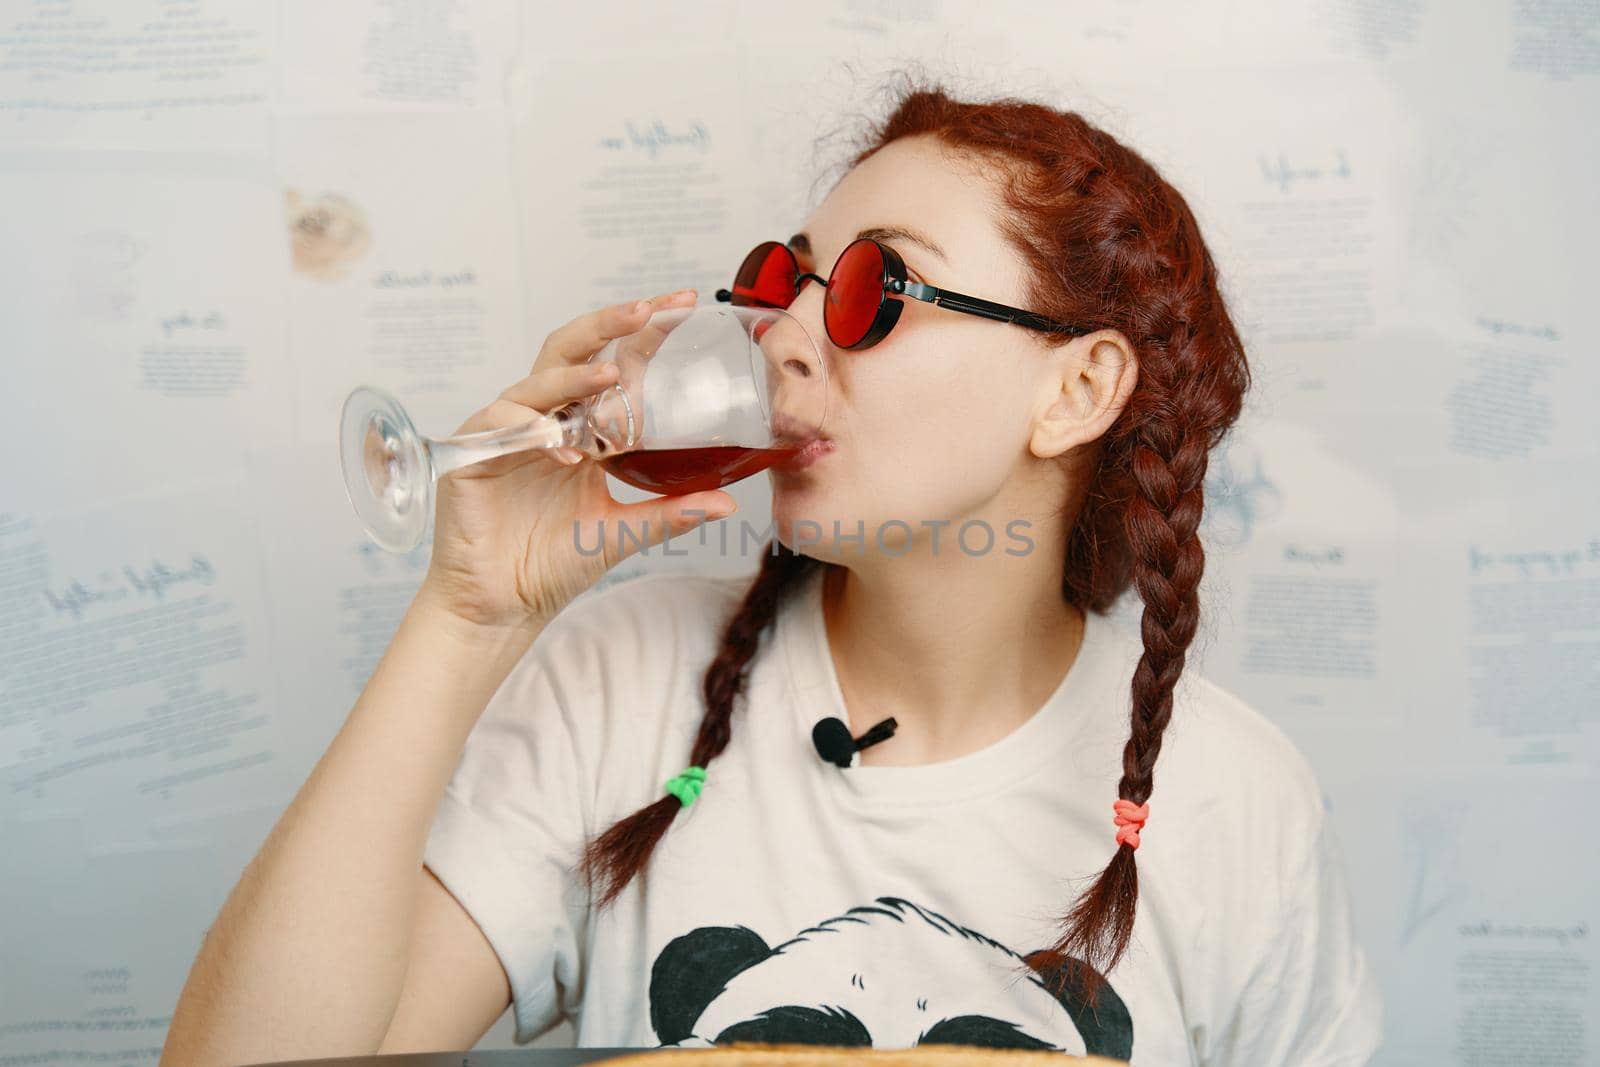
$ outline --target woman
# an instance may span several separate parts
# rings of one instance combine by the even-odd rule
[[[600,519],[679,536],[734,509],[724,491],[619,506],[599,469],[572,456],[508,456],[443,480],[429,576],[346,723],[225,904],[186,985],[163,1058],[174,1065],[471,1046],[510,1003],[521,1042],[572,1016],[581,1046],[701,1045],[746,1040],[888,1047],[952,1043],[1098,1053],[1139,1063],[1365,1063],[1381,1032],[1376,984],[1355,941],[1340,855],[1311,767],[1276,726],[1183,665],[1199,623],[1201,489],[1209,453],[1237,418],[1250,377],[1193,214],[1143,158],[1075,114],[1015,100],[973,103],[912,86],[788,247],[759,254],[781,281],[736,282],[739,299],[786,304],[830,363],[828,438],[813,461],[771,471],[778,538],[753,581],[664,573],[617,584],[564,608],[636,545],[608,537],[602,556],[583,554]],[[533,371],[460,429],[489,429],[610,384],[591,353],[644,320],[646,307],[587,314],[549,335]],[[906,282],[872,307],[831,307],[822,283],[847,247],[902,264]],[[831,715],[857,736],[891,715],[898,729],[844,766],[819,758],[809,731]],[[999,320],[914,298],[931,286],[1013,308]],[[1122,633],[1103,614],[1131,583],[1145,602],[1140,636]]]

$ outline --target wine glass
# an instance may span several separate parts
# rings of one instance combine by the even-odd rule
[[[407,552],[422,541],[434,510],[435,480],[461,467],[521,450],[564,447],[576,449],[628,484],[663,495],[678,495],[722,487],[788,459],[819,434],[826,411],[827,388],[824,362],[800,323],[780,308],[703,305],[655,311],[640,329],[609,341],[590,361],[611,360],[619,366],[619,381],[598,393],[511,427],[432,440],[418,432],[401,403],[381,388],[358,386],[346,399],[341,416],[340,445],[346,492],[373,541],[392,552]]]

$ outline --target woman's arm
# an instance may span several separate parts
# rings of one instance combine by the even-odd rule
[[[233,1064],[368,1053],[380,1049],[401,996],[426,883],[421,858],[434,813],[474,723],[543,626],[489,627],[468,623],[435,602],[425,582],[349,716],[230,894],[208,932],[179,999],[161,1059],[161,1067]],[[483,982],[478,987],[497,996],[504,990]],[[454,930],[467,930],[457,915]]]
[[[438,479],[428,577],[346,721],[235,887],[203,943],[176,1009],[160,1067],[238,1063],[371,1053],[383,1043],[402,997],[417,988],[406,978],[420,914],[426,924],[421,943],[428,959],[438,959],[435,919],[454,929],[443,954],[466,953],[485,1001],[481,1013],[503,1006],[479,942],[467,947],[465,915],[453,912],[423,875],[422,858],[444,791],[486,706],[549,620],[641,544],[586,556],[578,550],[580,528],[624,521],[646,524],[654,544],[735,509],[732,498],[720,489],[620,505],[607,493],[603,469],[571,449],[533,449],[471,464]],[[502,429],[610,388],[616,368],[591,359],[607,342],[641,328],[649,310],[694,305],[693,289],[581,314],[548,336],[530,373],[468,419],[456,434]],[[446,1031],[409,1009],[400,1018],[398,1040]]]

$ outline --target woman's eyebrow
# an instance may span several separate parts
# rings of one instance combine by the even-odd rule
[[[898,225],[866,227],[857,234],[857,240],[868,238],[881,241],[902,240],[918,245],[947,264],[949,260],[942,248],[935,242],[914,230]],[[794,235],[787,242],[789,247],[807,256],[813,253],[808,235],[803,232]]]

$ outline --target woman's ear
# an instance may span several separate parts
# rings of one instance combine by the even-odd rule
[[[1046,379],[1046,389],[1029,443],[1030,450],[1039,458],[1052,458],[1097,439],[1107,431],[1123,410],[1137,381],[1138,365],[1133,346],[1119,330],[1101,330],[1077,339],[1059,350],[1058,372]]]

